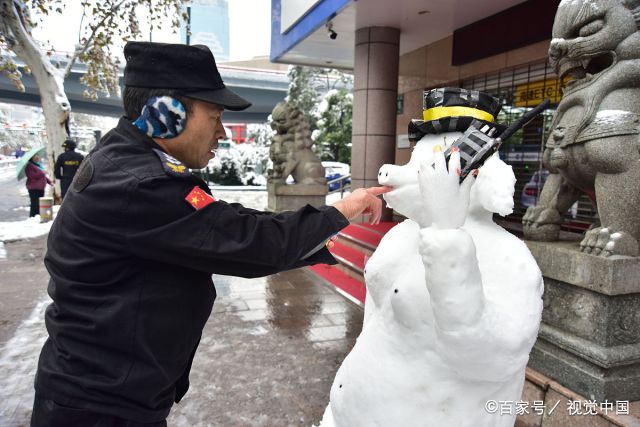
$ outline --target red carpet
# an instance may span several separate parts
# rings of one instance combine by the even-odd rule
[[[335,286],[353,297],[357,300],[364,304],[366,292],[365,287],[363,283],[351,277],[334,267],[324,264],[317,264],[319,265],[308,267],[317,274],[328,281]]]
[[[381,223],[374,225],[373,225],[366,223],[359,223],[355,224],[355,225],[369,229],[383,235],[387,233],[393,227],[399,223],[395,222],[381,222]]]
[[[362,271],[365,265],[365,254],[361,252],[356,249],[349,247],[339,243],[340,242],[335,242],[333,247],[329,251],[335,256],[341,258],[347,262],[347,263],[351,264]]]
[[[366,293],[366,289],[365,284],[334,267],[324,264],[318,264],[309,268],[341,291],[349,295],[364,304]],[[385,234],[394,226],[398,223],[395,222],[386,222],[375,225],[371,225],[366,223],[359,223],[351,224],[339,233],[350,237],[372,248],[376,248]],[[330,250],[335,257],[341,259],[343,265],[350,265],[363,271],[367,259],[364,253],[351,247],[335,242],[333,247]]]
[[[361,227],[355,224],[352,224],[341,230],[340,235],[344,235],[352,238],[364,243],[372,248],[374,248],[378,246],[383,236],[383,235],[377,232],[367,228]]]

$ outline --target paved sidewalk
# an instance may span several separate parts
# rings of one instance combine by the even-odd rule
[[[259,279],[246,279],[223,276],[214,276],[218,296],[193,365],[190,390],[181,403],[175,406],[169,418],[169,426],[309,426],[320,421],[329,397],[329,391],[335,372],[355,341],[362,324],[362,310],[330,289],[310,271],[301,269]],[[33,377],[36,361],[46,332],[42,318],[47,302],[46,287],[48,276],[42,264],[46,237],[6,243],[7,258],[0,261],[0,376],[3,380],[0,389],[0,426],[28,426],[33,394]]]

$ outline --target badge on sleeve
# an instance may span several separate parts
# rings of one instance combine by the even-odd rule
[[[189,169],[182,163],[178,160],[173,157],[162,151],[157,149],[152,149],[159,158],[162,164],[164,170],[168,175],[178,177],[187,177],[191,175]]]
[[[215,198],[207,193],[198,186],[194,186],[185,199],[189,204],[197,210],[203,208],[211,203],[215,202]]]

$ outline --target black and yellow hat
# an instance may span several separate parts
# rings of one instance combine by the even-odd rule
[[[497,135],[503,131],[505,126],[494,123],[502,105],[499,100],[488,94],[475,90],[449,87],[426,90],[423,95],[423,120],[413,119],[409,125],[408,132],[410,140],[417,141],[427,134],[437,134],[447,132],[462,132],[466,130],[474,119],[484,123],[489,124],[497,129]]]

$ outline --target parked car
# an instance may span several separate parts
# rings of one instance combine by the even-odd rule
[[[350,174],[350,166],[347,164],[339,162],[327,161],[323,161],[322,164],[325,168],[325,177],[328,182],[336,179]],[[339,182],[329,183],[329,191],[335,191],[340,189],[341,182],[337,181]],[[351,178],[347,178],[342,181],[342,185],[351,184]]]
[[[538,199],[540,193],[549,174],[549,170],[543,170],[539,171],[536,171],[525,185],[523,188],[521,196],[521,203],[523,207],[535,206]]]

